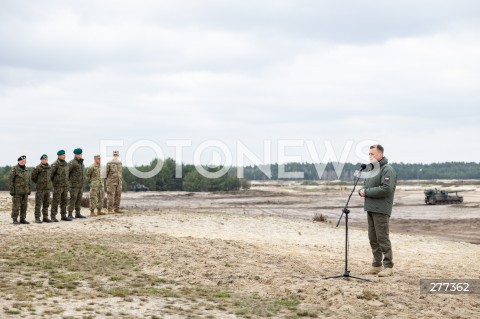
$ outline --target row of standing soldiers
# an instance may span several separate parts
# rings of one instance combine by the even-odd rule
[[[90,216],[104,215],[103,209],[104,191],[104,180],[100,163],[101,159],[99,155],[94,156],[94,163],[85,170],[82,149],[78,148],[74,150],[74,159],[67,163],[65,159],[65,150],[57,151],[58,159],[50,166],[48,162],[48,156],[44,154],[40,159],[41,163],[34,168],[32,172],[26,167],[26,156],[19,156],[17,165],[13,167],[10,177],[10,193],[12,197],[12,218],[14,224],[29,224],[26,217],[28,202],[28,196],[31,192],[30,185],[32,180],[36,185],[35,204],[35,223],[50,222],[58,222],[57,216],[59,206],[62,221],[71,221],[75,218],[86,218],[80,213],[84,182],[85,178],[90,186]],[[107,183],[107,213],[119,212],[123,181],[122,176],[123,167],[119,157],[119,152],[114,150],[112,159],[105,168]],[[48,210],[50,203],[50,195],[53,188],[53,193],[49,219]],[[68,204],[68,216],[67,211],[68,192],[70,196]]]

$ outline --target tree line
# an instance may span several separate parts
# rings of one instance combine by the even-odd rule
[[[180,191],[197,192],[206,191],[210,192],[221,191],[234,191],[249,188],[249,182],[236,176],[236,169],[229,168],[227,173],[220,177],[211,179],[203,176],[194,165],[188,164],[177,164],[175,160],[169,158],[159,164],[157,158],[149,164],[134,167],[141,172],[147,172],[151,171],[158,165],[163,165],[159,173],[149,178],[138,178],[125,166],[123,170],[123,190],[129,190],[132,183],[138,183],[147,187],[151,190],[160,191]],[[5,191],[9,190],[9,178],[12,167],[10,166],[0,167],[0,190]],[[177,165],[182,165],[182,178],[176,178],[176,171]],[[205,171],[214,172],[223,168],[222,167],[204,167]],[[35,189],[33,182],[32,189]],[[33,166],[28,169],[33,170]]]
[[[480,163],[472,162],[445,162],[443,163],[422,164],[400,163],[391,163],[392,167],[396,170],[398,179],[401,180],[412,180],[419,179],[424,180],[447,179],[480,179]],[[311,163],[287,163],[284,169],[285,172],[302,172],[305,180],[339,180],[346,181],[354,179],[355,170],[358,170],[361,164],[345,163],[341,172],[338,176],[334,168],[334,163],[328,163],[325,168],[321,177],[319,177],[316,165]],[[279,164],[271,164],[271,178],[267,177],[258,166],[249,166],[244,168],[244,177],[249,180],[269,180],[267,179],[277,180],[283,178],[279,178]]]
[[[169,158],[164,160],[161,171],[153,177],[147,178],[139,178],[133,175],[128,168],[124,167],[123,178],[123,189],[128,190],[131,183],[139,183],[154,191],[187,191],[191,192],[206,191],[235,191],[241,189],[248,189],[250,180],[279,180],[279,164],[270,164],[271,176],[267,176],[259,166],[250,166],[244,167],[244,179],[237,178],[237,167],[230,168],[226,174],[217,178],[207,178],[200,174],[195,166],[191,164],[179,164],[173,159]],[[390,164],[395,168],[399,180],[414,180],[418,178],[423,180],[444,179],[480,179],[480,163],[472,162],[446,162],[444,163],[421,164],[399,163]],[[287,163],[284,168],[284,172],[303,172],[303,180],[340,180],[347,181],[353,179],[355,171],[359,168],[361,164],[345,163],[339,177],[335,171],[333,163],[328,163],[320,179],[315,164],[307,163]],[[12,166],[0,167],[0,190],[4,191],[9,190],[9,176]],[[135,167],[140,171],[147,172],[157,166],[159,160],[155,159],[150,164]],[[182,178],[176,178],[175,174],[178,164],[182,167]],[[205,171],[216,172],[223,167],[204,167]]]

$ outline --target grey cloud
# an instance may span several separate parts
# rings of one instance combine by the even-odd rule
[[[55,152],[57,148],[83,147],[93,154],[102,139],[118,138],[132,140],[144,139],[191,138],[199,142],[209,138],[221,139],[231,144],[240,139],[252,144],[263,139],[298,138],[339,141],[369,139],[377,139],[389,144],[397,160],[416,161],[419,155],[423,161],[454,160],[459,154],[435,153],[447,142],[466,149],[475,143],[471,136],[478,136],[478,106],[480,99],[478,21],[479,3],[471,1],[124,1],[3,1],[0,20],[0,103],[4,124],[0,130],[5,154]],[[478,150],[462,155],[467,159],[479,158]]]

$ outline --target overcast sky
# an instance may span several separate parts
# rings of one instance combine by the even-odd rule
[[[30,165],[36,164],[41,154],[47,153],[53,162],[57,149],[65,149],[70,158],[74,148],[82,147],[89,163],[93,155],[100,152],[100,141],[108,139],[124,139],[123,156],[131,144],[139,140],[152,140],[161,147],[167,156],[174,154],[174,149],[165,145],[168,139],[192,139],[193,146],[185,149],[185,160],[191,162],[195,146],[209,139],[217,139],[227,144],[235,156],[235,144],[239,140],[258,155],[262,155],[264,140],[272,141],[272,161],[276,161],[275,146],[279,139],[300,139],[314,141],[321,159],[325,151],[324,142],[331,142],[339,157],[344,146],[351,141],[354,146],[366,140],[377,141],[385,145],[387,157],[394,162],[480,161],[478,142],[480,134],[480,2],[456,0],[392,1],[307,1],[297,0],[125,1],[117,0],[87,1],[42,1],[0,0],[0,64],[1,150],[0,165],[15,164],[19,155],[27,154]],[[135,154],[134,163],[148,162],[154,153],[146,148]],[[307,154],[305,146],[288,149],[290,155]],[[347,160],[359,161],[352,151]],[[307,155],[302,161],[313,161]]]

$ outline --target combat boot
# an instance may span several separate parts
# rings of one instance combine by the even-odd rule
[[[19,218],[13,218],[13,223],[14,225],[18,225],[19,224],[18,219]]]
[[[62,215],[61,218],[62,221],[72,221],[72,219],[69,215],[68,218],[66,215]]]
[[[69,212],[68,215],[68,219],[69,217],[71,221],[72,220],[74,219],[73,214],[73,212]]]
[[[59,222],[57,218],[55,217],[57,216],[51,216],[51,222]]]
[[[20,224],[31,224],[25,219],[21,219],[20,222]]]
[[[75,214],[75,218],[87,218],[85,216],[81,215],[80,211],[79,213],[77,213]]]
[[[105,215],[105,213],[100,209],[98,209],[97,214],[100,215]]]
[[[391,268],[384,268],[379,274],[378,272],[378,277],[385,277],[392,276],[393,274],[393,269]]]
[[[125,212],[119,209],[115,209],[115,213],[123,213]]]
[[[46,216],[45,218],[44,216],[42,221],[46,223],[50,223],[53,221],[51,220]]]
[[[108,210],[107,213],[108,214],[113,214],[113,211],[112,210]]]
[[[382,271],[382,267],[381,266],[377,267],[372,266],[371,268],[363,273],[365,275],[376,275]]]
[[[35,221],[35,223],[41,224],[42,222],[43,221],[39,218],[36,218]]]

